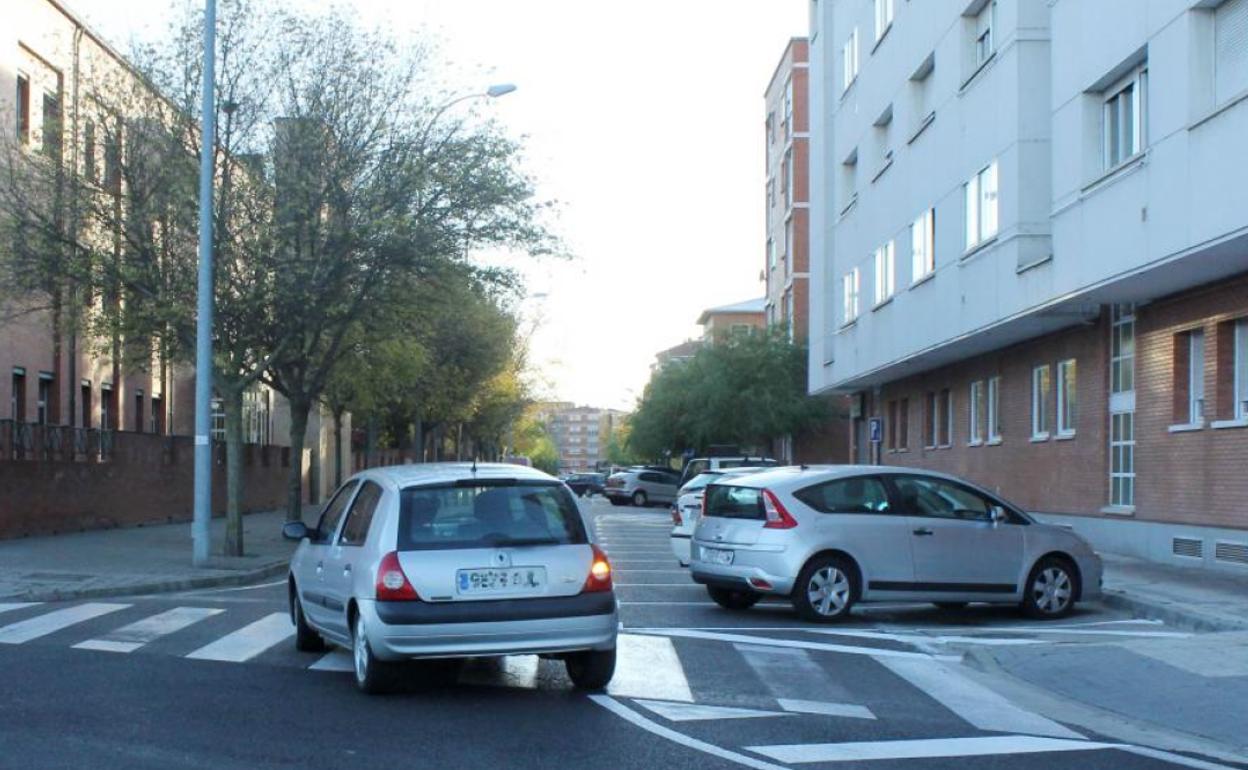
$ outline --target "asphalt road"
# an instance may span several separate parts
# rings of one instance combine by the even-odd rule
[[[860,609],[851,622],[827,628],[802,623],[779,601],[736,614],[716,607],[670,556],[666,510],[613,508],[597,499],[586,506],[613,560],[623,623],[618,674],[606,693],[591,696],[573,691],[559,663],[529,658],[470,661],[460,671],[429,663],[412,667],[398,694],[372,698],[356,692],[345,653],[298,653],[287,621],[284,584],[158,596],[0,607],[0,768],[261,768],[383,766],[439,768],[873,768],[1112,768],[1234,767],[1111,741],[1081,726],[1040,715],[998,693],[984,676],[959,664],[964,653],[980,646],[1036,647],[1092,643],[1108,635],[1150,638],[1178,632],[1093,607],[1059,623],[1036,625],[1008,609],[974,607],[954,614],[919,605]]]

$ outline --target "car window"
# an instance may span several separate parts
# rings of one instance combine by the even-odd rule
[[[340,545],[355,546],[360,546],[364,544],[376,509],[382,496],[383,490],[379,485],[371,481],[365,481],[359,492],[352,503],[338,541]]]
[[[705,488],[706,486],[722,476],[723,474],[711,471],[712,472],[704,472],[690,479],[682,489],[685,493],[699,490]]]
[[[915,514],[947,518],[988,521],[994,503],[989,499],[960,485],[940,479],[908,476],[901,476],[894,479],[901,509]]]
[[[317,525],[318,542],[325,543],[330,542],[346,509],[348,504],[359,481],[352,480],[344,484],[324,508]]]
[[[891,511],[886,488],[880,479],[875,477],[857,477],[836,480],[804,488],[793,495],[815,510],[825,513],[886,513]]]
[[[706,488],[705,515],[709,517],[761,520],[766,518],[760,489],[753,488],[712,484]]]
[[[684,476],[691,478],[696,475],[705,472],[709,466],[708,460],[694,460],[689,463],[684,472]]]
[[[401,491],[398,548],[406,551],[498,547],[524,545],[584,544],[588,541],[576,501],[563,485],[544,482],[473,486],[471,481],[468,485],[407,488]]]

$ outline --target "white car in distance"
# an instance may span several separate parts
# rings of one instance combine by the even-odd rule
[[[741,467],[705,471],[690,478],[679,490],[676,501],[671,506],[673,525],[670,540],[673,553],[682,567],[689,567],[691,560],[691,539],[698,520],[701,515],[705,489],[708,485],[721,479],[745,476],[774,468],[775,467]]]

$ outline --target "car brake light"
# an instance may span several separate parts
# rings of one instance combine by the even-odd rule
[[[789,513],[773,492],[764,488],[762,495],[766,519],[765,528],[776,529],[790,529],[796,527],[798,523]]]
[[[674,504],[671,509],[671,515],[673,522],[674,526],[680,526],[682,523],[679,511],[678,506]]]
[[[591,544],[592,554],[592,560],[588,576],[582,590],[584,592],[598,592],[611,590],[613,586],[612,577],[612,569],[606,554],[596,545]]]
[[[399,561],[397,552],[391,551],[384,556],[378,568],[375,589],[375,596],[378,601],[419,601],[420,597],[403,571]]]

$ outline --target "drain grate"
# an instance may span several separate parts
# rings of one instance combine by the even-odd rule
[[[1172,541],[1172,551],[1174,555],[1189,558],[1203,558],[1203,541],[1199,539],[1180,537],[1174,537]]]

